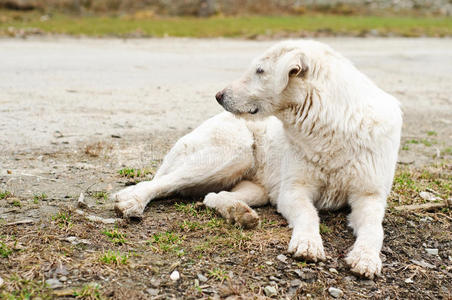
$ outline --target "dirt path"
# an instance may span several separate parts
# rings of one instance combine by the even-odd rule
[[[222,110],[214,100],[214,93],[242,73],[253,58],[274,42],[224,40],[158,39],[154,40],[84,39],[0,39],[0,276],[6,283],[0,293],[30,289],[42,296],[85,288],[94,295],[97,289],[105,296],[121,299],[126,296],[148,298],[155,294],[162,298],[189,296],[195,298],[238,294],[263,296],[265,286],[276,286],[278,296],[328,297],[328,287],[340,287],[348,298],[363,297],[447,298],[451,296],[452,239],[449,210],[445,209],[439,214],[394,212],[392,206],[422,202],[418,192],[431,189],[444,199],[451,196],[452,114],[452,39],[372,39],[332,38],[323,40],[343,53],[380,86],[401,100],[405,117],[400,164],[385,223],[386,237],[384,254],[386,275],[375,282],[359,280],[350,274],[341,257],[353,241],[344,213],[324,215],[321,220],[326,226],[323,234],[330,259],[322,265],[309,265],[289,259],[284,263],[276,259],[277,254],[284,254],[290,233],[283,220],[270,207],[259,209],[263,225],[252,233],[227,225],[208,210],[197,211],[190,205],[175,205],[158,202],[150,206],[142,225],[121,224],[117,231],[125,236],[125,242],[112,241],[103,230],[113,230],[113,226],[88,221],[74,211],[73,206],[80,193],[84,193],[94,215],[113,218],[112,203],[107,198],[108,193],[136,180],[130,177],[140,169],[139,181],[151,177],[164,154],[175,140],[205,119]],[[99,258],[109,249],[128,255],[128,262],[110,265]],[[43,287],[42,282],[50,278],[56,278],[64,288],[53,290]],[[89,240],[89,244],[74,245],[65,241],[68,236]],[[174,283],[167,277],[175,268],[181,272],[182,279]],[[4,224],[25,219],[34,223],[12,226]],[[439,249],[439,255],[426,255],[425,248]],[[199,281],[198,274],[204,274],[209,281]]]

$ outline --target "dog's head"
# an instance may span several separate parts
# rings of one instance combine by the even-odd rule
[[[282,109],[288,105],[287,100],[291,96],[299,95],[300,89],[303,90],[311,79],[311,75],[319,71],[317,62],[322,54],[330,48],[326,45],[312,41],[285,41],[277,44],[268,50],[260,57],[254,60],[251,66],[240,79],[233,82],[224,89],[216,94],[216,99],[219,104],[223,106],[225,110],[235,114],[244,116],[249,115],[265,116],[272,115],[277,111]]]

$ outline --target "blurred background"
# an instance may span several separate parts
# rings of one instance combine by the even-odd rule
[[[329,36],[334,35],[361,36],[450,36],[452,32],[452,1],[447,0],[272,0],[121,0],[0,0],[0,34],[9,36],[51,33],[57,33],[77,35],[138,37],[167,36],[212,37],[221,36],[250,38],[277,37]]]

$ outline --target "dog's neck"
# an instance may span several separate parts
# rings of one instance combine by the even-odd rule
[[[356,119],[357,114],[349,107],[332,99],[325,99],[329,96],[314,88],[306,89],[302,92],[297,94],[303,96],[295,97],[274,115],[283,123],[287,136],[292,144],[305,154],[306,158],[313,161],[324,160],[333,160],[336,155],[344,156],[344,152],[352,153],[361,145],[357,145],[354,139],[360,130],[363,121]]]

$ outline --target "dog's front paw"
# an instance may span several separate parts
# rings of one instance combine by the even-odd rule
[[[347,255],[346,259],[346,263],[350,266],[352,272],[360,276],[367,277],[365,278],[373,279],[375,275],[380,275],[382,266],[381,260],[379,256],[379,253],[373,250],[360,247],[354,247],[351,252]]]
[[[289,245],[288,252],[293,254],[293,257],[304,259],[308,261],[316,262],[320,260],[325,260],[325,255],[323,246],[322,241],[320,235],[316,236],[314,235],[302,234],[298,234],[294,232],[290,241]]]
[[[233,218],[234,222],[244,228],[249,229],[255,228],[259,223],[259,217],[255,211],[247,205],[244,203],[239,202],[234,204],[231,208],[229,212],[230,216]]]
[[[132,186],[120,191],[112,196],[115,201],[115,211],[119,217],[123,217],[128,219],[132,219],[141,220],[144,209],[143,205],[143,201],[137,193],[135,193],[133,185]]]

